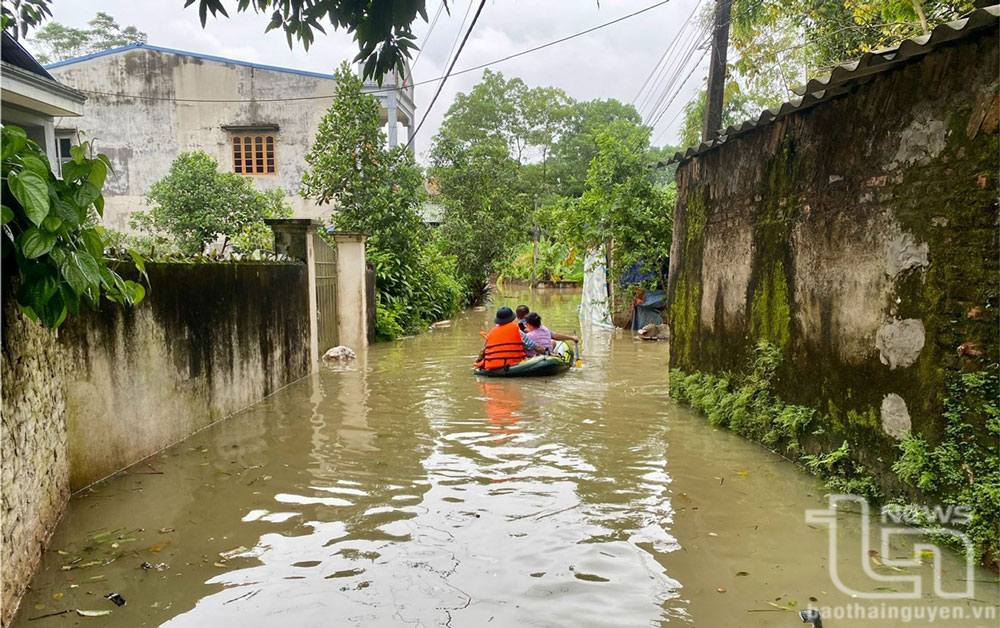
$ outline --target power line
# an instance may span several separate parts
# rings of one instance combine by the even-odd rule
[[[472,32],[485,4],[486,0],[481,0],[478,8],[461,43],[456,52],[447,71],[439,84],[434,96],[426,109],[422,118],[412,134],[409,134],[407,145],[408,148],[412,143],[426,119],[442,90],[444,85],[460,55],[468,39]]]
[[[559,39],[497,59],[478,65],[452,72],[446,76],[457,76],[478,70],[544,49],[601,29],[641,14],[670,2],[672,0],[661,0],[661,1],[632,13]],[[317,100],[334,98],[335,94],[316,96],[290,97],[265,99],[190,99],[122,94],[75,88],[79,91],[90,94],[144,100],[158,100],[178,102],[213,103],[274,102],[287,102],[305,100]],[[405,89],[403,87],[389,86],[367,91],[362,93],[373,94]],[[406,89],[418,86],[444,80],[444,76],[412,83]]]
[[[664,51],[656,65],[652,69],[642,85],[632,100],[632,104],[634,105],[655,74],[658,75],[662,72],[657,72],[658,69],[662,71],[666,66],[662,64],[681,38],[681,34],[685,32],[691,21],[695,13],[700,6],[700,1],[695,6],[691,13],[685,21],[675,37],[671,41]]]
[[[418,51],[416,56],[410,65],[411,73],[414,67],[415,67],[433,32],[444,7],[446,1],[442,0],[432,20],[427,33],[424,37],[423,44]]]

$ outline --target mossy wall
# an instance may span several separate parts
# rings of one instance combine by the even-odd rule
[[[865,80],[842,95],[739,136],[680,165],[669,288],[672,330],[671,369],[716,375],[745,372],[761,339],[781,350],[781,361],[771,384],[782,402],[816,409],[823,433],[806,435],[802,446],[813,453],[834,451],[846,440],[855,459],[887,494],[918,494],[892,471],[902,437],[914,433],[933,446],[947,437],[944,416],[947,383],[960,373],[990,368],[1000,360],[998,341],[998,121],[1000,117],[998,52],[996,30],[985,29]],[[982,420],[969,419],[985,448],[997,449]]]

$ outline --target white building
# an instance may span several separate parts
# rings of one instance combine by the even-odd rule
[[[320,120],[330,105],[337,85],[332,75],[262,65],[137,43],[49,65],[47,70],[60,81],[83,92],[88,98],[84,117],[57,120],[56,131],[60,146],[66,148],[79,130],[110,158],[114,171],[105,184],[105,225],[127,232],[129,214],[148,207],[146,196],[152,184],[163,177],[174,159],[183,152],[203,151],[216,159],[221,168],[253,177],[257,189],[282,189],[297,218],[323,217],[331,211],[299,196],[306,154],[313,144]],[[383,88],[398,84],[401,89],[376,93],[385,105],[390,94],[412,106],[412,87],[407,88],[403,79],[387,76]],[[403,115],[404,121],[412,123],[412,115]],[[383,109],[383,120],[391,116]]]

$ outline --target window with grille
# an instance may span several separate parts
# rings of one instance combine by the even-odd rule
[[[276,174],[275,139],[273,135],[234,135],[232,139],[233,157],[233,164],[234,172],[238,174]]]

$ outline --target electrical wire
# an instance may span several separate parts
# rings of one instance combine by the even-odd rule
[[[656,65],[653,67],[640,88],[631,102],[634,106],[637,101],[655,74],[659,74],[658,69],[662,70],[666,66],[662,64],[681,38],[681,34],[687,29],[691,22],[701,3],[698,2],[676,35],[667,46]]]
[[[426,47],[429,40],[434,30],[440,16],[445,6],[445,1],[442,0],[432,20],[427,33],[425,35],[421,47],[418,49],[417,54],[414,59],[410,64],[410,68],[411,72],[418,62],[423,51]]]
[[[486,0],[481,0],[478,8],[461,43],[456,52],[447,71],[439,84],[434,96],[425,110],[424,114],[416,128],[409,136],[406,146],[410,147],[419,131],[426,120],[436,101],[442,90],[444,85],[467,42],[469,37],[475,26],[485,4]]]

